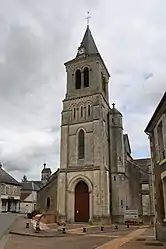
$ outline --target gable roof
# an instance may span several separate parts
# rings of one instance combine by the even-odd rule
[[[59,170],[58,168],[57,171],[52,174],[48,179],[47,183],[41,187],[38,191],[39,192],[46,187],[52,182],[53,182],[54,179],[58,176]]]
[[[160,101],[157,107],[150,120],[145,130],[145,133],[150,133],[153,128],[154,122],[154,121],[158,115],[158,114],[163,107],[166,111],[166,90]]]
[[[37,191],[40,189],[39,185],[36,184],[35,181],[27,181],[19,183],[21,184],[21,188],[22,190]]]
[[[0,183],[4,183],[14,185],[20,185],[18,181],[16,180],[3,169],[2,168],[1,166],[0,168]]]

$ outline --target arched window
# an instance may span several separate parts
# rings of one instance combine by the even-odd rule
[[[79,131],[78,138],[78,158],[80,159],[84,159],[85,153],[85,135],[83,130],[82,129]]]
[[[73,117],[75,120],[76,116],[76,108],[74,106],[73,113]]]
[[[51,200],[50,202],[50,197],[47,197],[46,206],[47,210],[48,209],[50,208]]]
[[[87,68],[85,68],[83,72],[84,78],[84,87],[89,87],[89,69]]]
[[[77,70],[75,74],[75,87],[76,89],[80,89],[81,87],[81,71],[79,70]]]
[[[83,116],[83,106],[81,106],[81,119]]]
[[[88,116],[92,115],[91,114],[91,108],[89,104],[88,106]]]

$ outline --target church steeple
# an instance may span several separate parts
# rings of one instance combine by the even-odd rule
[[[82,41],[80,46],[78,50],[77,56],[76,57],[80,56],[81,55],[93,55],[98,54],[99,56],[99,53],[96,45],[90,30],[89,25],[87,25],[87,28]]]

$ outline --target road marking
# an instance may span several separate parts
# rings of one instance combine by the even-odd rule
[[[142,229],[138,229],[130,233],[123,237],[115,239],[100,246],[95,249],[108,249],[112,248],[113,249],[117,249],[126,243],[143,233],[148,229],[146,228]]]
[[[92,237],[90,236],[94,237],[92,236],[97,237],[104,237],[117,238],[121,237],[121,236],[109,234],[86,234],[86,236],[89,236]]]
[[[4,249],[7,242],[9,238],[9,234],[5,234],[0,240],[0,249]]]

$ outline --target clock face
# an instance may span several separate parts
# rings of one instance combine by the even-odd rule
[[[83,48],[79,48],[78,52],[80,55],[84,53],[85,51],[85,49]]]

